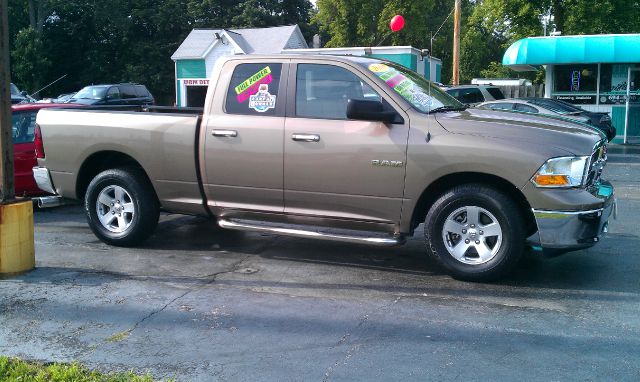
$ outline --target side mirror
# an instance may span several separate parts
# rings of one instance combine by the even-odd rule
[[[356,120],[377,121],[387,123],[395,122],[397,114],[393,111],[385,111],[382,102],[371,100],[365,100],[349,99],[347,105],[347,118]]]

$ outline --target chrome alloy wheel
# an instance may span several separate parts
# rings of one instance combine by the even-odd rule
[[[494,258],[501,247],[503,234],[501,227],[495,216],[485,209],[477,206],[466,206],[457,209],[449,215],[445,221],[442,231],[442,235],[446,248],[450,255],[462,263],[474,265],[483,264]]]
[[[106,187],[100,192],[96,201],[96,210],[98,218],[102,226],[109,231],[115,233],[121,233],[127,230],[131,225],[136,212],[133,201],[129,193],[121,186],[111,185]]]

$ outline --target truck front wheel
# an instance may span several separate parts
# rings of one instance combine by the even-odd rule
[[[522,255],[524,248],[524,224],[517,204],[509,197],[493,188],[478,184],[469,184],[455,187],[442,195],[430,208],[425,221],[425,239],[427,248],[435,259],[455,278],[470,281],[489,281],[503,277],[512,270]]]
[[[133,246],[140,243],[149,237],[154,231],[159,219],[159,205],[154,191],[145,174],[135,168],[125,168],[123,169],[112,169],[101,172],[90,182],[84,199],[85,211],[89,226],[97,237],[107,244],[119,246]]]

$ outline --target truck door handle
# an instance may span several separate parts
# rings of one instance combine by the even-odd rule
[[[218,137],[237,137],[238,133],[237,131],[233,130],[213,130],[212,133],[213,136]]]
[[[300,134],[294,133],[293,135],[292,133],[292,138],[294,141],[313,142],[319,142],[320,140],[320,136],[316,134]]]

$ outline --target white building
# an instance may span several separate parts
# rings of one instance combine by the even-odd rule
[[[176,106],[203,106],[210,75],[215,63],[220,57],[238,54],[273,54],[280,53],[286,49],[309,48],[297,24],[286,26],[263,28],[239,29],[193,29],[171,58],[175,64],[176,92]]]

